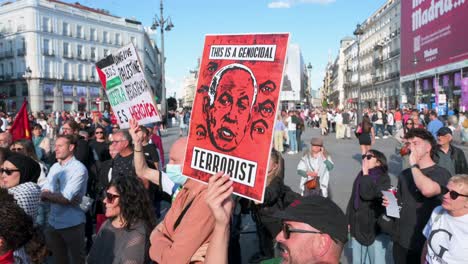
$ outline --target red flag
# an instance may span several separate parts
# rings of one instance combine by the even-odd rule
[[[10,131],[11,131],[13,141],[15,141],[21,139],[31,139],[31,131],[29,123],[27,108],[27,104],[28,104],[27,100],[24,100],[24,101],[21,108],[18,113],[15,120],[14,121]]]

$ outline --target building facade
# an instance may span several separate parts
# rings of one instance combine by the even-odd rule
[[[0,106],[3,111],[17,111],[25,97],[29,100],[31,111],[81,111],[102,110],[109,107],[105,93],[102,89],[95,68],[95,63],[117,49],[131,42],[135,45],[145,71],[146,78],[156,95],[161,94],[160,54],[155,44],[141,23],[135,20],[113,16],[104,10],[89,8],[78,3],[72,4],[51,0],[26,0],[4,3],[0,8]]]
[[[308,83],[308,75],[306,66],[305,66],[301,51],[300,46],[296,44],[289,44],[287,51],[286,60],[285,70],[284,72],[282,89],[280,95],[280,101],[281,109],[285,110],[289,110],[296,109],[304,107],[307,103],[307,90],[309,86]]]
[[[364,108],[393,108],[399,106],[400,102],[400,8],[400,0],[389,0],[364,22],[360,27],[363,32],[359,42],[359,71],[361,86],[361,100]]]

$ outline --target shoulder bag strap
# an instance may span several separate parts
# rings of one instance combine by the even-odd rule
[[[177,219],[174,224],[173,229],[176,230],[176,229],[179,225],[186,213],[191,206],[193,202],[194,199],[192,199],[186,206],[182,211],[178,218]]]

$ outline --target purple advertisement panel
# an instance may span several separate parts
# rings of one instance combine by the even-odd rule
[[[468,59],[468,34],[466,34],[466,17],[468,13],[468,1],[462,0],[401,0],[401,75],[403,76]],[[415,58],[419,61],[415,67],[413,61]]]
[[[462,91],[461,96],[460,110],[463,111],[463,112],[468,110],[468,77],[462,79],[461,86]]]

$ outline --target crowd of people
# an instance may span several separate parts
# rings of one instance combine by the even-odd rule
[[[360,119],[353,109],[308,109],[295,111],[281,111],[275,124],[263,204],[233,195],[232,180],[222,172],[212,175],[207,186],[182,175],[190,116],[188,109],[178,114],[180,138],[170,146],[169,159],[165,161],[161,123],[141,125],[132,118],[129,129],[121,129],[111,116],[63,113],[29,115],[32,139],[13,139],[10,129],[14,118],[1,112],[0,162],[0,263],[241,263],[240,230],[241,214],[250,213],[255,221],[259,252],[250,258],[249,263],[339,263],[347,242],[352,249],[352,263],[387,263],[390,258],[395,263],[464,263],[468,255],[468,167],[463,150],[453,144],[454,133],[461,133],[462,143],[468,141],[468,120],[464,114],[456,113],[443,119],[433,111],[366,109]],[[354,139],[360,144],[361,168],[357,173],[345,213],[329,197],[329,182],[335,165],[325,146],[325,139],[334,135],[337,140]],[[395,138],[396,152],[401,156],[403,167],[395,187],[391,186],[387,158],[373,143],[379,139]],[[395,194],[399,208],[399,218],[386,215],[386,208],[392,202],[381,193],[389,190]],[[293,155],[302,154],[295,171],[286,171],[283,154]],[[303,131],[314,128],[320,129],[321,136],[315,136],[308,143],[302,140]],[[300,177],[299,193],[295,193],[285,182],[285,177]]]

